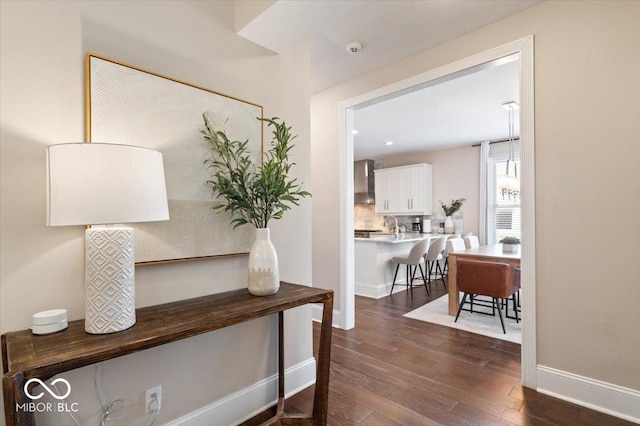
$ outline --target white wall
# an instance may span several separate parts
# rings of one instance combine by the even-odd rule
[[[299,179],[310,183],[309,108],[309,49],[304,44],[278,57],[234,34],[233,2],[61,1],[1,1],[0,91],[1,95],[1,332],[28,328],[33,312],[59,307],[68,309],[71,320],[84,317],[84,244],[82,227],[45,227],[45,147],[57,143],[84,140],[84,55],[88,51],[263,105],[265,116],[282,116],[299,136],[293,154]],[[157,425],[174,419],[262,380],[276,371],[274,318],[266,318],[103,363],[105,385],[111,398],[125,398],[129,403],[121,420],[108,423],[116,425],[144,424],[142,401],[144,389],[159,384],[163,385],[163,406]],[[228,258],[139,267],[136,272],[136,303],[139,307],[246,287],[247,257]],[[304,284],[311,284],[311,200],[304,200],[301,206],[288,213],[282,221],[273,224],[272,237],[280,257],[281,279]],[[286,315],[286,364],[291,367],[312,357],[311,308],[300,308]],[[69,399],[79,403],[82,424],[98,424],[99,409],[93,386],[93,367],[87,367],[62,375],[71,381],[73,391]],[[55,414],[38,418],[44,424],[58,425],[73,424],[69,416]],[[265,141],[271,137],[265,129]]]
[[[327,173],[338,165],[338,103],[390,84],[532,34],[535,38],[535,97],[537,356],[538,364],[640,391],[640,332],[640,311],[636,306],[640,296],[637,267],[640,221],[635,217],[640,208],[640,140],[637,124],[640,111],[640,1],[555,1],[543,3],[529,10],[313,96],[311,102],[312,120],[311,133],[313,162],[312,175],[315,192],[313,211],[314,224],[313,257],[314,282],[329,277],[324,283],[338,292],[339,256],[339,191],[337,173]],[[623,239],[610,234],[612,223],[620,223]]]

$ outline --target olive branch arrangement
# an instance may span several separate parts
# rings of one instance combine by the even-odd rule
[[[463,203],[467,199],[463,198],[459,198],[461,199],[454,199],[452,200],[450,205],[443,204],[445,203],[444,202],[440,200],[440,202],[441,206],[444,211],[446,216],[450,216],[454,213],[460,209]]]
[[[258,228],[266,228],[271,219],[281,219],[284,213],[294,205],[299,205],[299,199],[312,195],[302,189],[302,184],[289,177],[290,168],[296,164],[289,161],[289,153],[294,145],[290,142],[297,136],[290,133],[291,127],[287,127],[283,119],[280,123],[278,117],[257,119],[273,127],[273,137],[269,150],[263,153],[262,166],[255,165],[247,148],[248,141],[231,141],[223,130],[215,130],[205,113],[202,114],[205,128],[200,130],[205,141],[209,143],[211,148],[211,157],[203,161],[213,175],[206,183],[211,189],[214,196],[223,199],[211,207],[219,213],[228,212],[232,217],[233,228],[249,223]]]

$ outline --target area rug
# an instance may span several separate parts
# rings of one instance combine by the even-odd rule
[[[504,318],[506,331],[506,334],[503,334],[498,315],[490,316],[479,314],[473,314],[467,311],[462,311],[457,323],[455,321],[455,316],[448,315],[448,295],[444,295],[437,299],[403,315],[405,317],[446,326],[516,343],[521,344],[521,322],[516,323],[514,319]],[[474,305],[474,310],[478,307]],[[464,308],[468,308],[467,304]]]

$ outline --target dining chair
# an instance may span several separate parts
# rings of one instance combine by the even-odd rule
[[[475,236],[471,235],[471,236],[464,237],[463,239],[465,246],[468,250],[470,248],[475,248],[479,247],[479,240],[477,236]]]
[[[461,251],[467,249],[466,240],[462,238],[452,238],[447,241],[447,252]],[[471,312],[473,309],[474,303],[481,306],[486,306],[486,300],[478,299],[473,295],[470,296]],[[447,258],[447,271],[448,269],[448,256]],[[492,306],[491,304],[487,306]]]
[[[452,238],[447,240],[446,241],[446,246],[447,252],[460,251],[465,250],[466,248],[464,240],[461,238]]]
[[[431,276],[439,273],[445,289],[447,289],[447,285],[444,279],[444,274],[442,269],[439,263],[443,258],[443,253],[445,249],[448,236],[443,236],[434,241],[429,245],[428,250],[425,256],[426,262],[426,267],[428,272],[428,276],[429,288],[431,285]]]
[[[449,267],[448,263],[449,251],[459,251],[465,249],[464,240],[459,237],[453,237],[446,240],[446,245],[444,253],[445,262],[444,263],[444,268],[443,268],[445,275],[448,275]]]
[[[507,318],[519,320],[519,315],[518,315],[521,311],[520,299],[521,287],[521,268],[514,266],[514,279],[517,284],[517,290],[514,294],[512,298],[508,299],[503,299],[503,306],[505,306],[505,315]],[[512,316],[509,315],[509,303],[510,299],[512,303],[514,315]]]
[[[430,295],[430,291],[427,284],[422,266],[425,260],[424,257],[428,249],[429,239],[425,239],[414,244],[407,256],[400,256],[391,258],[391,263],[396,263],[397,265],[394,276],[391,291],[391,296],[393,293],[393,289],[396,283],[396,280],[399,268],[401,264],[406,265],[406,284],[396,284],[398,285],[406,285],[408,290],[410,289],[412,296],[413,282],[415,276],[416,270],[419,269],[428,295]]]
[[[454,323],[458,321],[461,311],[463,310],[486,315],[494,315],[497,309],[504,335],[506,333],[500,303],[501,299],[513,298],[513,302],[515,307],[515,294],[518,290],[520,286],[519,274],[516,274],[513,266],[505,263],[493,262],[475,261],[463,259],[458,259],[456,264],[457,266],[457,280],[458,290],[463,291],[464,294],[459,306]],[[492,313],[463,309],[464,303],[472,303],[473,297],[479,295],[488,296],[492,298],[491,303]],[[519,322],[518,311],[515,309],[515,316],[516,322]],[[467,300],[471,295],[471,301]]]
[[[448,251],[446,245],[445,248],[443,252],[444,264],[443,268],[442,269],[444,274],[448,276],[448,269],[449,271],[448,264]],[[451,234],[447,236],[447,240],[461,238],[461,234],[459,233],[455,233],[457,234]]]

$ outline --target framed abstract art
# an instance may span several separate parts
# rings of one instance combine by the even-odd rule
[[[263,118],[263,108],[259,105],[89,53],[86,56],[86,137],[88,142],[123,144],[141,146],[160,151],[163,155],[170,215],[170,220],[165,222],[129,224],[135,229],[135,264],[142,264],[244,254],[250,250],[255,231],[250,225],[233,229],[229,217],[212,211],[213,200],[211,190],[205,183],[210,177],[204,161],[209,155],[210,148],[199,132],[203,125],[202,114],[206,113],[212,123],[219,128],[223,128],[230,138],[249,141],[248,146],[256,164],[260,164],[262,149],[262,122],[256,118]]]

